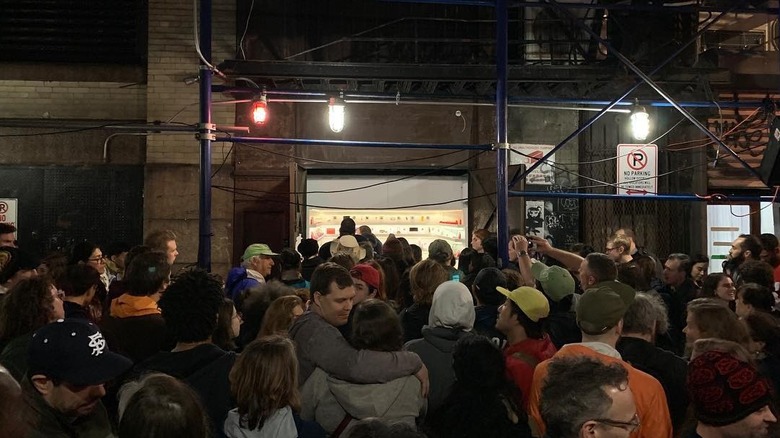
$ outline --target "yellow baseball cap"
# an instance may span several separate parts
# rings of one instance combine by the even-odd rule
[[[545,318],[549,315],[550,309],[549,301],[543,293],[536,289],[531,287],[525,286],[520,287],[511,291],[503,287],[498,286],[496,290],[514,302],[531,321],[538,322],[540,319]]]

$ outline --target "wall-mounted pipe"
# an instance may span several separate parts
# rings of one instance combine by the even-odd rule
[[[451,104],[474,105],[486,104],[495,105],[495,97],[490,95],[480,96],[452,95],[443,96],[414,94],[381,93],[344,92],[344,100],[351,100],[363,99],[367,102],[382,101],[377,103],[405,103],[436,104],[440,102]],[[509,104],[534,103],[545,104],[606,106],[610,104],[610,101],[599,99],[575,98],[556,98],[514,95],[508,97]],[[677,102],[681,107],[696,108],[757,108],[765,103],[761,100],[745,100],[741,101],[681,101]],[[292,90],[267,90],[266,95],[271,96],[279,96],[279,100],[291,96],[314,97],[327,97],[329,93]],[[221,85],[216,85],[212,87],[213,92],[258,94],[258,89],[250,87],[232,87]],[[664,100],[657,100],[639,99],[639,104],[648,107],[672,107],[672,104]],[[618,102],[616,106],[631,106],[635,102]],[[275,101],[278,99],[270,96],[269,101]]]
[[[513,197],[560,199],[623,199],[645,201],[656,201],[709,202],[714,204],[725,203],[732,201],[741,202],[775,202],[778,200],[773,196],[745,196],[741,195],[733,196],[724,196],[724,198],[715,197],[715,199],[694,194],[680,194],[672,195],[668,194],[648,195],[631,195],[609,194],[585,193],[534,192],[532,191],[510,191],[509,195]]]
[[[492,145],[454,144],[438,144],[416,143],[390,142],[359,141],[343,140],[294,139],[284,138],[252,137],[217,137],[214,141],[219,142],[242,143],[265,144],[306,145],[329,146],[362,147],[396,148],[417,149],[429,149],[462,150],[487,151],[494,149]]]
[[[721,12],[728,9],[722,6],[709,6],[699,5],[694,0],[685,4],[677,6],[670,4],[639,4],[629,3],[601,4],[570,2],[561,2],[566,8],[577,9],[596,9],[617,10],[641,12],[662,12],[672,14],[680,14],[704,12]],[[495,6],[496,1],[482,0],[381,0],[398,3],[444,4],[445,5],[490,7]],[[778,14],[779,8],[742,7],[732,11],[738,13],[755,13]],[[541,1],[510,1],[509,8],[528,7],[544,8],[550,6]]]

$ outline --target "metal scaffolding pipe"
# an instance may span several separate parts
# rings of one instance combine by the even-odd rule
[[[705,202],[720,203],[729,201],[748,202],[776,202],[775,196],[725,196],[721,197],[715,196],[714,199],[710,197],[704,197],[694,194],[682,194],[672,195],[668,194],[648,195],[633,195],[611,194],[585,193],[534,192],[532,191],[510,191],[509,195],[513,197],[561,199],[622,199],[646,201],[664,201]]]
[[[642,81],[638,81],[630,87],[619,97],[611,102],[595,115],[557,145],[540,159],[526,169],[521,173],[516,175],[510,183],[510,189],[518,180],[523,178],[540,166],[562,147],[567,143],[584,131],[620,102],[627,97],[642,84]],[[724,11],[700,29],[691,39],[681,46],[671,55],[654,68],[647,76],[651,76],[659,71],[697,40],[699,36],[716,23],[729,12]],[[734,8],[743,2],[738,2],[731,6]]]
[[[508,15],[507,0],[497,0],[496,5],[497,26],[496,33],[496,62],[497,80],[496,107],[497,129],[496,177],[497,193],[496,203],[497,213],[498,268],[506,267],[509,260],[508,255],[508,185],[507,176],[509,147],[508,138],[508,98],[507,94],[508,68]]]
[[[211,143],[214,136],[212,121],[212,98],[211,94],[212,76],[211,67],[207,64],[212,58],[211,42],[212,36],[212,0],[200,0],[200,10],[199,23],[194,24],[200,26],[199,47],[203,58],[199,64],[199,110],[200,124],[199,128],[200,136],[199,217],[198,266],[203,269],[211,272],[211,240],[212,232],[211,228],[212,210],[211,177]]]
[[[562,3],[565,8],[576,9],[594,9],[617,10],[643,12],[662,12],[672,14],[708,12],[722,12],[728,8],[720,6],[688,5],[676,6],[660,4],[638,4],[628,3],[602,4],[566,2]],[[488,7],[495,6],[495,1],[485,0],[383,0],[400,3],[443,4],[447,5],[466,6],[475,6]],[[778,14],[779,8],[760,8],[742,7],[731,12],[740,13],[757,13]],[[529,7],[537,7],[542,8],[550,6],[541,1],[512,1],[508,4],[510,8]]]
[[[263,137],[217,137],[214,141],[219,142],[242,143],[275,144],[296,145],[300,144],[305,145],[332,146],[359,147],[387,147],[413,149],[433,149],[456,150],[464,150],[487,151],[493,149],[492,145],[454,144],[450,145],[444,144],[384,142],[362,141],[340,140],[297,139],[276,138]]]
[[[362,99],[366,101],[376,100],[402,104],[411,102],[423,104],[427,103],[434,104],[441,102],[466,105],[494,104],[495,100],[490,95],[482,96],[452,95],[442,96],[414,94],[380,93],[364,93],[356,92],[344,92],[344,100],[351,100]],[[599,106],[610,105],[610,101],[598,99],[576,98],[557,98],[526,96],[508,96],[508,104],[530,103],[572,105],[594,105]],[[678,105],[691,108],[753,108],[762,106],[764,102],[759,100],[746,100],[742,101],[679,101]],[[269,97],[268,101],[274,101],[291,96],[300,97],[321,97],[323,102],[327,102],[326,98],[329,94],[325,92],[315,92],[291,90],[267,90],[266,95],[275,97]],[[254,87],[230,87],[222,85],[213,85],[212,90],[216,92],[243,94],[258,94],[263,92]],[[639,99],[638,103],[644,106],[655,107],[672,107],[672,104],[664,100],[648,100]],[[633,102],[619,102],[616,106],[631,106]]]
[[[682,107],[647,75],[627,58],[596,32],[573,16],[571,12],[560,6],[556,0],[546,0],[571,19],[582,29],[603,45],[624,64],[667,101],[695,126],[728,153],[757,178],[761,179],[760,175],[758,171],[749,166],[737,153],[723,143],[720,138],[713,133],[703,124],[685,109]]]

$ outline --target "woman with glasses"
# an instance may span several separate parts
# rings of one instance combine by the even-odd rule
[[[100,275],[101,281],[107,291],[109,280],[106,270],[106,265],[104,260],[102,251],[99,246],[91,242],[85,241],[77,244],[73,247],[68,265],[83,264],[93,267]]]

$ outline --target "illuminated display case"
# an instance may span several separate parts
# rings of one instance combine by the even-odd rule
[[[455,255],[468,245],[469,236],[465,210],[344,210],[316,209],[312,208],[308,210],[307,236],[317,240],[320,245],[326,244],[337,238],[341,221],[346,217],[352,218],[358,227],[364,225],[370,227],[373,233],[381,242],[385,241],[390,234],[407,239],[410,244],[415,244],[421,247],[423,251],[423,258],[427,257],[428,246],[433,240],[440,239],[446,240],[452,247]]]

